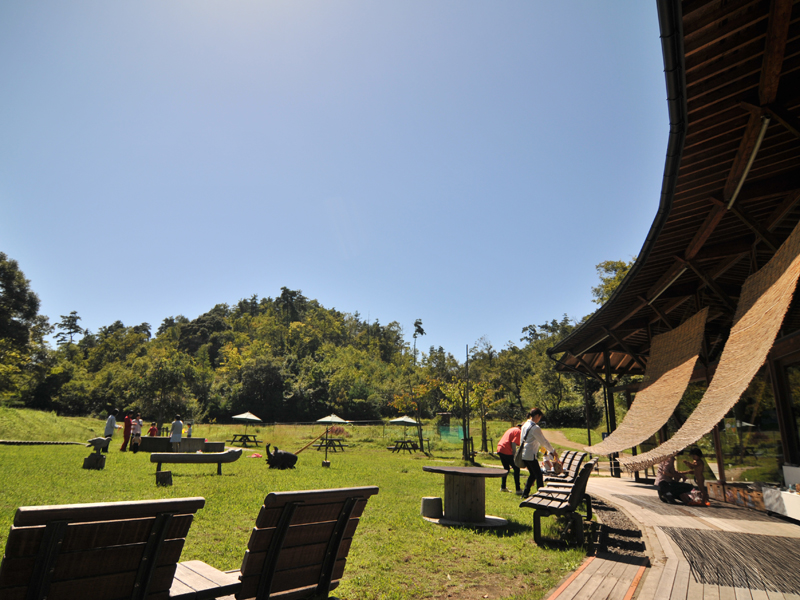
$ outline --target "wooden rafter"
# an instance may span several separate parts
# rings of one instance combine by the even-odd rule
[[[686,263],[705,284],[732,310],[730,311],[735,311],[736,305],[732,299],[725,292],[710,275],[705,272],[695,261],[688,261]]]
[[[737,206],[732,206],[731,210],[744,224],[754,232],[756,236],[770,248],[774,252],[776,252],[781,243],[770,233],[768,229],[759,223],[747,213]]]
[[[616,341],[626,354],[627,354],[631,357],[633,361],[640,365],[643,370],[647,369],[646,368],[646,363],[639,354],[632,350],[624,340],[620,337],[613,331],[603,327],[602,329],[612,338]]]
[[[776,99],[785,52],[793,4],[793,0],[771,0],[768,21],[768,27],[759,85],[759,99],[762,106],[773,103]]]
[[[685,260],[693,260],[727,212],[725,205],[721,202],[715,202],[713,207],[689,244],[684,254]]]
[[[572,356],[587,370],[590,375],[605,385],[605,382],[589,363],[585,361],[581,355],[572,354],[571,352],[567,352]]]

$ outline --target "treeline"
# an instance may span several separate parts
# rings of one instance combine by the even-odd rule
[[[192,321],[180,315],[166,318],[154,332],[148,323],[130,326],[117,321],[94,332],[82,330],[78,313],[65,314],[54,326],[38,312],[38,301],[16,263],[0,253],[0,278],[14,270],[13,282],[3,286],[0,301],[0,397],[3,403],[53,411],[65,415],[103,415],[111,407],[141,412],[146,419],[165,421],[177,414],[197,420],[224,422],[236,414],[249,410],[268,422],[312,421],[332,412],[351,420],[369,420],[406,413],[428,418],[447,410],[459,418],[468,397],[470,412],[485,418],[519,419],[530,406],[542,406],[552,424],[585,426],[583,378],[557,372],[544,351],[574,328],[566,317],[541,325],[523,327],[519,345],[510,342],[498,351],[485,339],[478,340],[470,351],[469,370],[441,347],[430,346],[427,352],[418,350],[425,333],[420,319],[414,323],[412,344],[406,340],[400,323],[367,322],[358,315],[325,308],[299,291],[283,288],[277,297],[243,299],[234,305],[219,304]],[[594,401],[590,407],[592,424],[599,422],[601,412]],[[55,331],[55,349],[44,340]],[[590,383],[591,394],[598,387]]]

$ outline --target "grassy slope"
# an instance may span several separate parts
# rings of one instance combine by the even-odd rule
[[[353,542],[345,577],[336,594],[351,599],[398,599],[445,596],[538,599],[584,559],[583,551],[543,549],[532,543],[532,511],[519,509],[517,496],[500,493],[498,480],[487,480],[486,501],[487,513],[509,519],[508,528],[486,531],[435,526],[419,517],[421,496],[443,496],[443,477],[421,471],[425,464],[458,464],[458,448],[439,443],[431,459],[419,454],[401,456],[385,451],[386,438],[396,438],[398,430],[379,427],[353,428],[346,453],[329,454],[331,469],[321,468],[322,455],[311,447],[300,454],[297,469],[289,471],[267,470],[264,460],[246,457],[223,467],[223,476],[217,477],[214,465],[171,465],[174,485],[168,488],[155,487],[154,467],[146,454],[119,453],[113,443],[104,471],[87,471],[80,468],[88,449],[78,446],[0,446],[0,548],[4,546],[16,506],[196,496],[206,497],[207,504],[197,515],[182,555],[182,560],[200,559],[222,570],[239,567],[253,522],[265,495],[270,491],[377,485],[381,492],[371,499]],[[103,422],[89,419],[62,419],[51,414],[7,409],[0,412],[0,439],[30,439],[33,431],[39,439],[88,439]],[[261,438],[295,452],[324,430],[319,427],[259,427]],[[234,427],[198,426],[194,435],[216,440],[227,438]],[[482,456],[479,460],[487,466],[500,464],[494,459]]]

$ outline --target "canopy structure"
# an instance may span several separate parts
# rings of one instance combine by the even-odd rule
[[[252,423],[261,423],[263,422],[260,418],[250,412],[246,412],[241,414],[233,416],[232,419],[237,421],[241,421],[245,422],[245,432],[247,431],[247,427]]]
[[[738,400],[739,377],[749,378],[766,361],[781,446],[777,451],[786,463],[800,464],[800,433],[786,370],[800,367],[800,302],[790,303],[795,289],[790,280],[774,284],[783,290],[789,310],[776,305],[768,317],[783,324],[753,324],[761,333],[748,333],[742,328],[757,316],[748,304],[769,302],[746,297],[746,281],[770,262],[800,221],[800,2],[789,0],[656,0],[663,56],[670,127],[660,197],[655,218],[633,265],[609,299],[592,315],[547,351],[561,371],[578,372],[601,383],[607,393],[629,395],[641,387],[629,377],[653,373],[657,336],[673,330],[704,309],[708,309],[703,344],[690,380],[711,383],[716,390],[697,416],[686,422],[681,444],[697,436],[723,408]],[[744,339],[757,338],[757,349],[730,345],[733,330]],[[617,429],[614,402],[606,403],[609,433]],[[715,447],[718,465],[725,462],[717,443]],[[619,233],[609,228],[608,237]]]
[[[317,420],[316,422],[319,423],[329,425],[336,425],[347,424],[350,422],[343,419],[332,413],[332,414]],[[326,427],[325,436],[325,461],[327,464],[328,448],[328,433],[331,427]]]
[[[605,455],[623,451],[636,446],[653,435],[668,421],[678,404],[690,381],[702,345],[704,329],[708,313],[707,307],[672,331],[654,337],[647,366],[647,371],[634,401],[621,425],[600,443],[584,448],[589,452]]]
[[[793,297],[800,272],[800,223],[768,264],[747,279],[743,287],[732,330],[724,349],[714,376],[701,402],[677,433],[670,439],[656,448],[642,455],[622,458],[620,463],[630,471],[640,470],[662,461],[696,441],[721,421],[738,400],[764,362],[774,342]]]
[[[393,425],[404,425],[404,439],[405,437],[406,431],[405,427],[410,426],[418,427],[422,425],[414,419],[407,416],[403,416],[398,418],[390,420],[389,423]]]

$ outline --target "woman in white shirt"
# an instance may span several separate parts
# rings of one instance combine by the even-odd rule
[[[179,415],[176,415],[175,420],[172,422],[171,429],[170,441],[172,445],[173,452],[177,452],[179,451],[182,434],[183,424],[181,420]]]
[[[543,487],[543,475],[538,460],[538,455],[539,447],[544,446],[558,461],[558,456],[555,450],[545,437],[538,425],[543,416],[543,412],[537,408],[533,408],[529,413],[529,418],[523,425],[521,430],[522,458],[525,465],[529,471],[529,476],[522,494],[523,498],[529,497],[534,480],[538,488]]]

